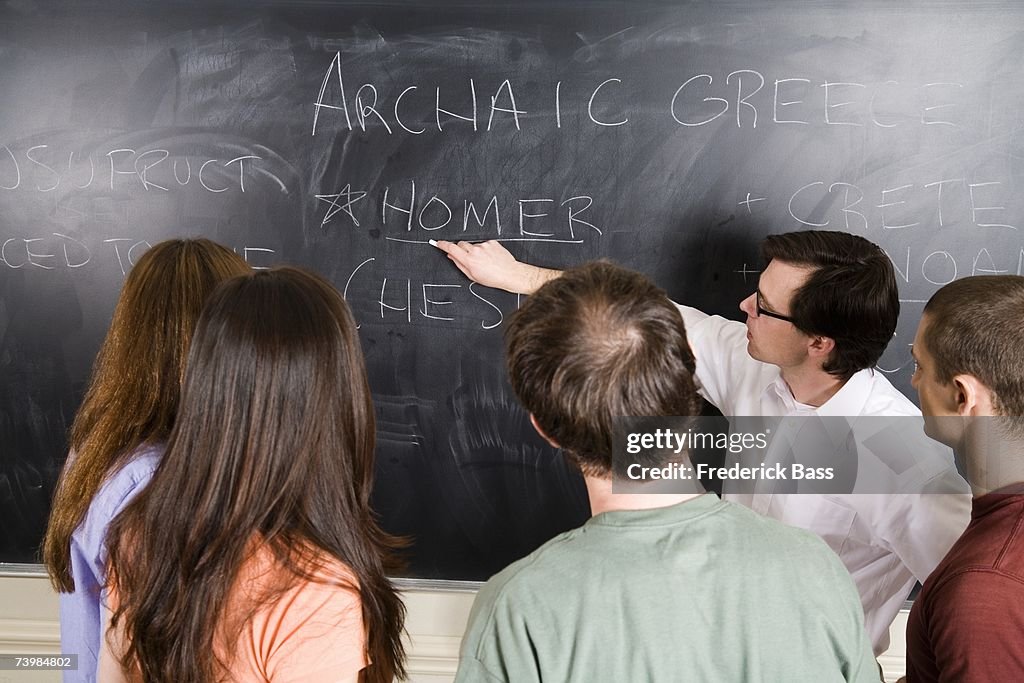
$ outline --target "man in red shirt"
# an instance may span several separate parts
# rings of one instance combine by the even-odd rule
[[[935,681],[965,683],[1024,681],[1024,416],[1024,285],[1024,276],[976,276],[954,281],[938,291],[926,305],[912,348],[917,367],[912,382],[918,392],[928,435],[952,447],[972,489],[973,499],[971,523],[924,584],[910,614],[907,635],[907,683]]]

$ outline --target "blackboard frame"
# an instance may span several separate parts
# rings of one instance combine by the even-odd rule
[[[130,253],[117,250],[171,234],[172,218],[187,217],[182,229],[229,242],[263,266],[261,248],[324,272],[346,291],[361,322],[372,380],[380,387],[384,513],[396,531],[416,534],[431,551],[413,571],[427,576],[486,575],[587,515],[578,479],[529,429],[500,372],[500,328],[480,330],[515,309],[516,298],[469,287],[441,256],[421,245],[425,237],[461,234],[417,229],[415,246],[392,240],[400,209],[390,209],[390,223],[372,225],[391,188],[391,202],[408,201],[411,179],[422,193],[470,201],[455,190],[470,185],[479,210],[499,191],[515,227],[516,200],[557,203],[564,219],[526,232],[580,231],[582,246],[510,242],[517,255],[540,265],[563,266],[605,256],[648,273],[675,298],[735,318],[758,270],[757,242],[766,232],[852,223],[889,250],[900,275],[904,311],[897,337],[880,365],[909,390],[909,342],[923,301],[949,274],[1019,268],[1020,238],[1004,228],[1024,225],[1023,193],[1000,195],[1019,174],[1017,138],[1006,132],[1024,99],[1024,84],[1004,67],[1020,54],[1021,9],[1004,2],[963,3],[648,2],[477,3],[253,2],[215,2],[116,2],[50,3],[51,17],[0,14],[4,47],[25,58],[0,68],[0,80],[15,111],[0,127],[0,185],[13,184],[4,148],[22,160],[26,193],[0,192],[0,204],[15,228],[0,228],[0,237],[30,240],[68,265],[44,282],[42,268],[0,266],[0,330],[21,336],[4,406],[16,416],[2,440],[10,461],[37,467],[40,484],[24,479],[14,490],[32,493],[33,525],[64,454],[60,446]],[[393,106],[402,89],[416,84],[405,100],[441,87],[459,93],[445,108],[466,116],[471,77],[480,103],[515,92],[533,119],[496,108],[492,134],[468,130],[467,121],[451,116],[433,132],[426,113],[409,125],[429,132],[403,135],[385,107],[390,134],[371,115],[366,131],[335,109],[314,109],[318,88],[330,79],[334,54],[342,54],[349,99],[367,81]],[[236,156],[263,155],[242,204],[238,184],[225,194],[192,186],[161,208],[149,206],[155,190],[137,182],[139,155],[176,145],[177,158],[216,159],[217,182],[236,179]],[[26,155],[37,144],[35,158],[55,168],[53,149],[111,162],[110,191],[69,192],[51,202],[49,174]],[[331,201],[347,180],[375,206],[356,227]],[[100,234],[102,273],[70,265],[90,229]],[[297,87],[274,68],[282,40],[316,34],[323,40],[295,40]],[[93,13],[84,30],[97,45],[75,47],[69,17]],[[87,171],[69,160],[67,182],[84,185]],[[117,13],[136,29],[126,37],[108,25]],[[672,96],[685,82],[693,98],[675,111]],[[284,106],[244,107],[266,103],[282,83]],[[945,217],[936,221],[936,188],[945,191]],[[704,124],[719,105],[702,97],[725,99],[729,111]],[[468,311],[456,324],[441,320],[452,307]],[[497,235],[482,226],[463,235],[477,240]],[[275,58],[262,60],[245,45],[261,44]],[[317,136],[309,135],[315,110],[324,114]],[[869,85],[886,109],[869,109]],[[769,97],[775,80],[783,81],[783,99]],[[93,212],[71,233],[82,208]],[[916,28],[902,38],[896,35],[912,19]],[[805,96],[812,105],[780,104]],[[961,23],[942,27],[954,10]],[[217,39],[238,51],[217,52]],[[828,82],[835,100],[820,100]],[[754,94],[757,73],[767,82]],[[280,229],[290,216],[298,227]]]

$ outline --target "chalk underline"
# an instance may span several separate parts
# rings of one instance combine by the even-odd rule
[[[495,238],[487,240],[468,240],[475,243],[486,241],[509,242],[541,242],[571,244],[582,244],[585,240],[568,240],[535,238]],[[391,237],[385,237],[386,240],[405,243],[424,244],[430,244],[429,240],[420,240],[406,239]]]

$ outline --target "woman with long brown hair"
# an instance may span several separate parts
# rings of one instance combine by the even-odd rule
[[[151,484],[112,522],[108,539],[111,578],[109,628],[100,668],[101,679],[177,683],[227,681],[389,681],[404,674],[401,634],[405,610],[384,571],[396,542],[379,528],[369,505],[375,436],[374,413],[355,324],[341,295],[323,279],[301,270],[283,267],[229,280],[212,296],[198,324],[187,367],[178,419]]]
[[[122,288],[109,329],[95,362],[90,385],[71,428],[69,457],[57,488],[43,547],[43,557],[55,588],[61,593],[60,602],[62,651],[79,654],[79,671],[66,678],[90,680],[96,668],[101,636],[100,589],[106,583],[104,539],[109,521],[146,485],[158,462],[177,413],[181,381],[193,331],[206,300],[221,281],[250,271],[244,260],[228,248],[206,239],[162,241],[145,252],[129,273]]]

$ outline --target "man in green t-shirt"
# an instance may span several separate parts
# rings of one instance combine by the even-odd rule
[[[594,516],[584,526],[560,535],[490,579],[477,596],[463,640],[457,682],[621,682],[676,681],[879,681],[857,593],[839,558],[815,535],[785,526],[702,491],[695,480],[663,494],[635,485],[626,493],[612,490],[613,472],[621,474],[621,463],[612,463],[612,422],[619,416],[689,416],[699,412],[694,360],[680,315],[666,295],[643,276],[604,262],[573,269],[542,287],[514,314],[507,331],[507,362],[512,385],[540,435],[562,450],[583,472]]]

